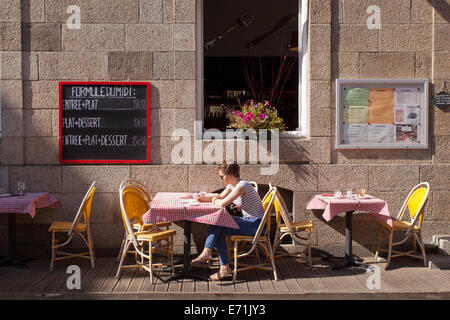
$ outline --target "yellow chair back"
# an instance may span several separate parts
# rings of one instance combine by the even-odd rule
[[[266,195],[264,197],[262,201],[262,206],[265,213],[268,209],[269,210],[266,216],[267,221],[266,222],[267,227],[267,231],[270,235],[271,226],[271,222],[270,215],[272,211],[274,201],[271,199],[275,197],[276,189],[274,188],[270,188]],[[270,207],[270,208],[267,207],[271,206]]]
[[[419,226],[422,224],[424,207],[423,205],[426,200],[427,192],[427,188],[422,187],[414,191],[412,195],[409,198],[407,204],[408,209],[410,216],[412,222],[418,213],[420,215],[419,220]]]
[[[91,210],[93,199],[94,194],[96,190],[96,187],[93,187],[89,194],[83,210],[84,214],[84,219],[85,223],[88,223],[90,218]]]
[[[78,211],[72,224],[70,230],[69,228],[68,235],[70,236],[76,228],[77,226],[80,222],[82,214],[83,214],[85,224],[89,225],[89,222],[91,211],[93,197],[96,189],[95,185],[96,181],[94,181],[88,190],[83,199]]]
[[[125,214],[126,214],[130,222],[136,222],[143,226],[142,216],[148,211],[149,207],[149,203],[146,198],[145,193],[142,189],[137,186],[130,186],[125,187],[122,192],[122,195],[124,208],[121,207],[122,215],[123,219]]]

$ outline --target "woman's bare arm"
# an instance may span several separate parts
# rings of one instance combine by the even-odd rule
[[[213,202],[216,206],[225,207],[232,203],[236,198],[245,194],[246,192],[246,190],[242,187],[237,187],[226,196],[225,198],[221,199],[216,197],[212,199]]]
[[[209,196],[201,195],[197,200],[200,202],[211,202],[213,198],[219,199],[223,199],[226,198],[227,195],[231,193],[231,190],[227,188],[226,188],[221,192],[223,193],[217,194],[218,193],[207,195]]]

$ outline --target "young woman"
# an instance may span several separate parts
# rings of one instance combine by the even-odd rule
[[[192,264],[208,264],[212,258],[212,249],[216,248],[219,255],[220,267],[219,271],[210,277],[211,280],[220,280],[231,275],[231,271],[228,260],[228,256],[227,245],[225,239],[226,236],[235,235],[254,235],[259,226],[264,213],[260,197],[253,187],[247,180],[240,180],[239,165],[235,164],[225,164],[218,167],[218,172],[220,178],[226,186],[225,190],[220,194],[215,194],[211,196],[200,196],[198,200],[202,202],[211,202],[217,206],[225,207],[233,203],[241,208],[243,215],[242,217],[233,216],[233,218],[239,226],[239,229],[210,225],[208,229],[204,250],[196,259],[192,260]]]

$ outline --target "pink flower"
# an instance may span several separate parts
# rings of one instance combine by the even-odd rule
[[[260,119],[265,119],[266,117],[266,115],[264,114],[260,114]]]
[[[243,119],[244,124],[245,123],[247,123],[247,118],[245,116]]]
[[[268,106],[269,105],[269,101],[265,100],[267,101],[264,101],[264,106]]]

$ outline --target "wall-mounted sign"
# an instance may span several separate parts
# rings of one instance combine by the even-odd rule
[[[337,79],[336,84],[336,149],[379,149],[388,148],[392,149],[413,148],[428,148],[428,80],[346,80]]]
[[[150,163],[150,84],[143,82],[60,82],[59,87],[60,92],[59,151],[60,163]]]
[[[448,92],[442,91],[437,94],[436,93],[435,101],[435,105],[439,108],[444,109],[449,107],[450,105],[450,95]]]

